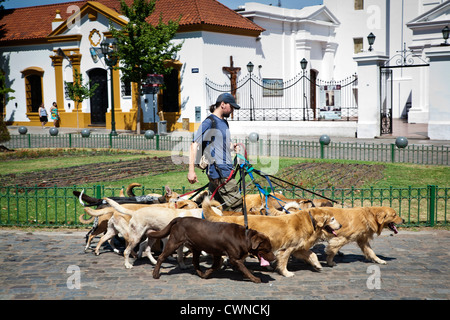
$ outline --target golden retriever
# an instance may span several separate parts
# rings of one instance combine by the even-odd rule
[[[389,207],[381,206],[383,207],[368,207],[346,208],[321,208],[323,211],[333,215],[342,224],[342,228],[337,231],[337,236],[331,236],[327,233],[323,231],[322,240],[328,240],[328,245],[325,250],[327,257],[327,264],[330,266],[335,266],[333,259],[341,247],[351,242],[355,241],[361,249],[367,259],[380,264],[386,264],[386,261],[378,258],[370,246],[369,242],[375,233],[379,235],[386,226],[391,229],[394,233],[399,233],[395,225],[404,223],[403,219],[396,214],[395,210]]]
[[[295,274],[287,270],[287,264],[291,254],[305,261],[310,264],[319,272],[322,267],[316,255],[309,249],[314,245],[321,235],[323,230],[327,230],[331,233],[340,228],[339,222],[334,218],[332,214],[324,212],[321,208],[312,208],[304,210],[297,210],[293,213],[280,216],[272,216],[248,215],[248,227],[264,234],[270,238],[273,251],[277,259],[277,269],[280,274],[287,277],[291,277]],[[244,216],[221,216],[217,214],[212,210],[210,201],[207,197],[202,204],[204,218],[208,220],[218,222],[229,222],[244,225]]]
[[[291,199],[286,197],[282,194],[278,193],[271,193],[267,201],[268,212],[267,212],[265,197],[264,195],[254,194],[250,194],[246,195],[245,199],[246,207],[248,211],[248,214],[265,214],[274,216],[287,214],[282,207],[285,207],[286,211],[290,209],[286,207],[302,209],[306,209],[314,207],[333,207],[333,203],[331,201],[324,199]]]

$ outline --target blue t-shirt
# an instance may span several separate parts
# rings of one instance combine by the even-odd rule
[[[226,120],[221,119],[213,114],[210,116],[214,117],[215,127],[213,130],[211,119],[207,118],[203,121],[200,127],[194,135],[194,142],[197,142],[200,146],[200,150],[196,151],[201,153],[201,148],[203,141],[207,141],[207,146],[204,151],[204,153],[209,152],[216,165],[210,164],[207,169],[207,173],[210,178],[215,179],[220,177],[224,178],[228,177],[233,167],[233,163],[230,150],[231,142],[230,132]],[[219,168],[221,175],[216,171],[216,166]]]

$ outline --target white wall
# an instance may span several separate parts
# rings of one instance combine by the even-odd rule
[[[49,112],[52,102],[56,101],[54,70],[51,64],[51,60],[49,57],[52,53],[49,45],[31,45],[26,47],[15,47],[1,48],[2,62],[4,63],[9,60],[8,65],[3,67],[4,69],[9,68],[9,74],[7,80],[11,81],[11,88],[16,92],[11,94],[15,99],[9,101],[6,107],[6,112],[5,121],[29,121],[26,115],[27,110],[26,105],[25,80],[21,72],[30,67],[38,67],[44,69],[43,82],[43,97],[44,105]]]

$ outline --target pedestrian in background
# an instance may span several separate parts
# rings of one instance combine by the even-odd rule
[[[42,125],[43,130],[44,129],[46,124],[47,124],[48,120],[48,115],[43,103],[42,103],[39,108],[38,110],[39,114],[39,118]]]
[[[51,116],[52,121],[53,119],[54,127],[56,127],[58,126],[59,117],[58,110],[56,102],[53,102],[52,106],[50,110]]]

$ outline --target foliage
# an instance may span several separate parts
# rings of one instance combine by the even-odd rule
[[[3,142],[9,141],[10,139],[10,134],[8,130],[4,121],[3,122],[3,117],[0,117],[0,143]]]
[[[120,30],[115,29],[110,22],[110,31],[117,42],[118,52],[120,59],[120,66],[118,67],[122,72],[122,80],[126,82],[136,82],[140,90],[142,81],[146,79],[147,75],[152,73],[161,74],[167,74],[171,69],[165,66],[165,61],[175,58],[176,54],[181,48],[182,44],[175,45],[170,41],[175,35],[178,28],[178,21],[170,21],[166,24],[163,23],[161,16],[158,25],[154,26],[147,22],[147,18],[153,13],[156,0],[134,0],[133,5],[129,8],[124,0],[121,0],[121,8],[122,14],[128,18],[129,22]]]
[[[0,72],[0,97],[4,97],[5,101],[4,102],[5,106],[8,102],[9,101],[15,99],[15,97],[11,96],[7,95],[16,91],[8,87],[6,87],[5,74],[2,72]]]
[[[75,102],[77,106],[85,100],[93,96],[96,90],[99,85],[98,83],[94,84],[90,89],[90,81],[85,85],[83,85],[83,79],[82,74],[78,72],[78,70],[74,67],[74,83],[63,81],[67,87],[69,98]]]

